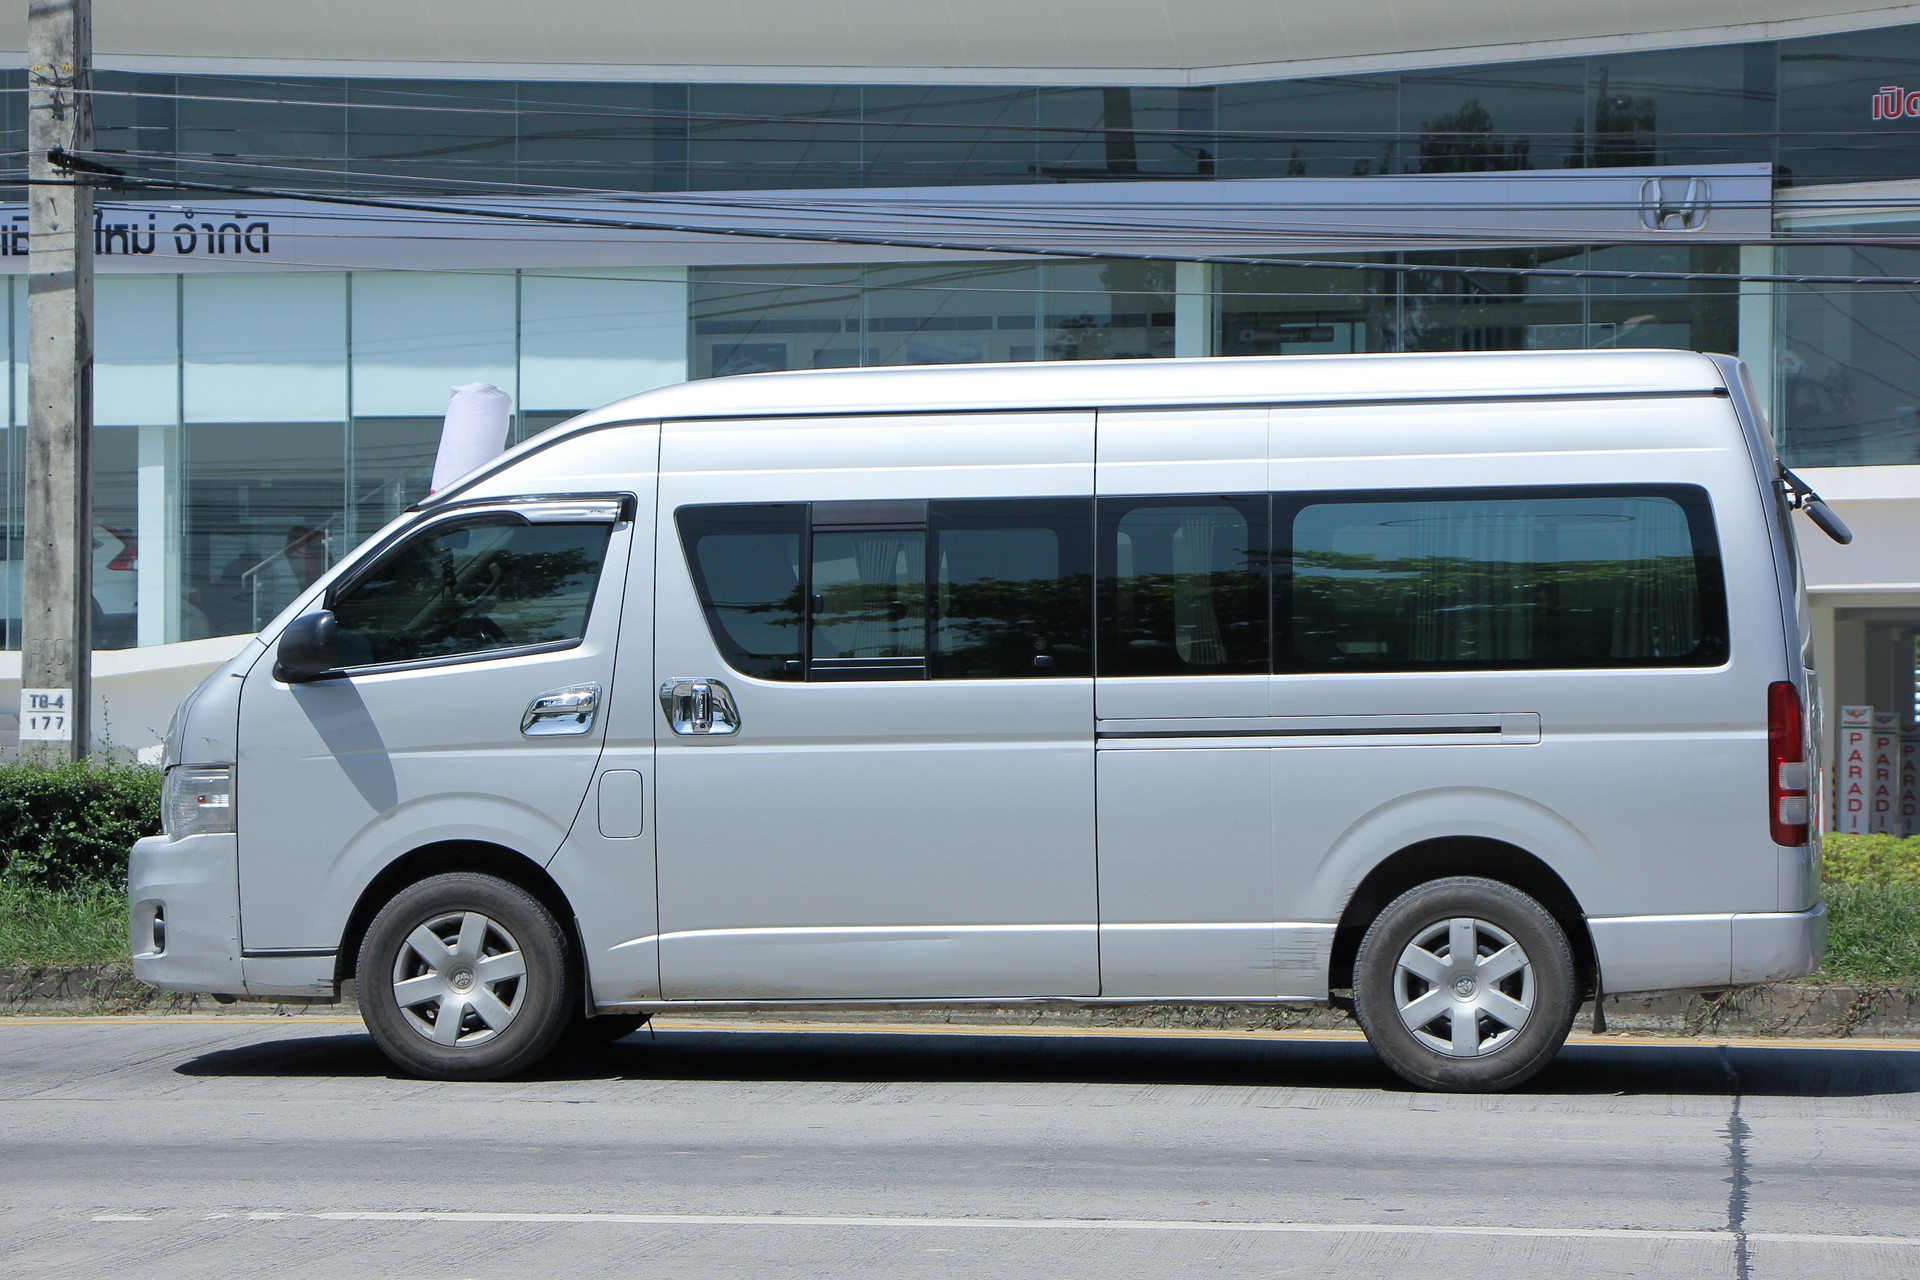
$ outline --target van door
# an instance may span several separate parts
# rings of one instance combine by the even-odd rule
[[[1263,408],[1101,411],[1098,428],[1098,508],[1099,677],[1097,690],[1102,992],[1110,997],[1272,997],[1277,991],[1278,936],[1268,739],[1261,735],[1268,699],[1268,411]]]
[[[614,657],[615,693],[605,706],[605,742],[584,805],[548,870],[567,895],[579,932],[590,997],[597,1005],[659,998],[659,970],[656,950],[654,736],[658,712],[653,675],[653,532],[657,477],[639,473],[642,457],[650,471],[657,456],[657,424],[635,423],[620,427],[626,482],[634,485],[634,537]]]
[[[474,503],[433,516],[329,589],[323,602],[336,617],[342,665],[327,677],[292,685],[276,679],[271,652],[248,673],[241,701],[237,798],[243,948],[247,954],[336,949],[348,914],[365,883],[391,860],[426,844],[464,840],[505,847],[543,864],[552,857],[579,809],[600,753],[632,524],[632,498],[597,496]]]
[[[1098,994],[1088,562],[1092,509],[1092,416],[1073,413],[666,425],[658,520],[656,672],[661,682],[658,849],[662,988],[667,999],[1016,997]]]

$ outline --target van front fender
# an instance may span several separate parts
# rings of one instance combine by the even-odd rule
[[[569,811],[563,821],[556,821],[554,815],[501,796],[475,792],[451,792],[405,802],[381,814],[354,833],[329,865],[313,908],[324,937],[342,938],[352,911],[370,883],[403,857],[425,846],[467,843],[497,846],[519,854],[544,867],[559,849],[575,815]]]

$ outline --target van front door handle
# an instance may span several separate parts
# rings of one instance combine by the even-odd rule
[[[720,680],[702,677],[673,677],[662,683],[660,690],[660,701],[670,727],[676,735],[729,735],[739,732],[740,714],[729,688]]]

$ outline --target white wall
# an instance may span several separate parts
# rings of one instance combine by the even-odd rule
[[[229,636],[183,643],[95,653],[93,681],[94,699],[92,731],[96,750],[112,749],[118,754],[155,759],[176,705],[212,671],[240,650],[251,636]],[[0,757],[10,754],[18,745],[18,711],[21,682],[19,653],[0,651]]]

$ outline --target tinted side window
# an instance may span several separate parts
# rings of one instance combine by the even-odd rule
[[[445,658],[489,651],[573,643],[582,637],[611,530],[607,524],[533,524],[485,520],[454,528],[440,527],[408,542],[348,588],[331,606],[339,631],[342,665],[349,666]]]
[[[817,506],[810,553],[811,623],[809,630],[809,678],[923,678],[926,674],[927,533],[923,505],[915,513],[920,523],[895,527],[821,527]]]
[[[1100,640],[1098,672],[1101,676],[1192,675],[1264,673],[1269,671],[1267,561],[1269,500],[1265,494],[1248,496],[1102,499],[1099,506]]]
[[[1091,555],[1092,505],[1089,499],[933,502],[933,678],[961,679],[1084,676],[1091,675]]]
[[[1712,665],[1727,658],[1727,631],[1723,584],[1708,499],[1697,487],[1663,486],[1632,490],[1591,488],[1323,495],[1284,500],[1285,571],[1277,580],[1277,613],[1283,620],[1278,666],[1283,671],[1563,668]]]
[[[729,667],[759,678],[820,681],[1084,677],[1091,674],[1093,508],[1090,498],[1034,499],[853,502],[681,508],[675,515],[711,633]]]
[[[806,506],[791,505],[688,507],[676,511],[676,521],[710,631],[728,666],[745,674],[766,679],[799,679],[801,675],[803,608],[801,585],[802,549],[807,529]]]

